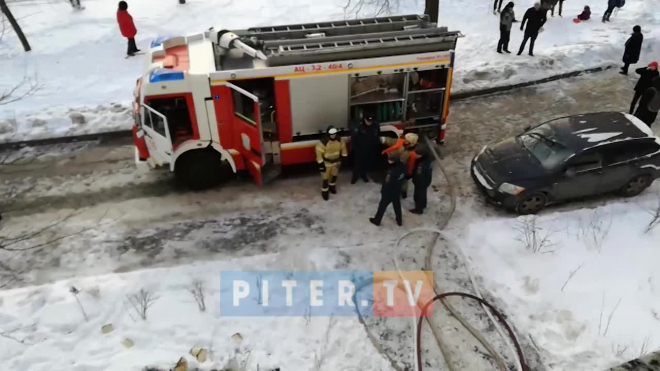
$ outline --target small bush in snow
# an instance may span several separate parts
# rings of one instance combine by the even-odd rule
[[[189,289],[189,291],[193,296],[198,305],[199,310],[203,313],[206,309],[205,302],[205,295],[204,290],[205,292],[204,282],[196,279],[192,283]]]
[[[592,213],[590,216],[585,219],[580,218],[579,227],[579,233],[578,237],[590,248],[595,249],[601,253],[603,243],[610,231],[613,222],[613,218],[611,213],[608,215],[604,215],[596,209]]]
[[[618,357],[623,357],[629,348],[629,344],[613,344],[612,347],[612,352]]]
[[[660,195],[659,195],[657,207],[655,209],[647,211],[652,215],[652,219],[645,229],[645,234],[650,232],[656,227],[660,224]]]
[[[158,298],[152,293],[142,288],[139,292],[132,294],[127,297],[128,301],[132,308],[139,317],[143,320],[147,320],[147,312],[148,310]]]
[[[549,253],[548,249],[555,245],[550,238],[556,233],[540,226],[537,216],[533,215],[534,216],[521,217],[513,228],[519,233],[516,239],[525,245],[525,248],[535,253]]]

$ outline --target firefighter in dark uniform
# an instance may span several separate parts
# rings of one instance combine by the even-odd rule
[[[372,113],[365,113],[361,124],[353,130],[351,141],[353,155],[355,163],[351,184],[355,184],[360,177],[364,182],[368,182],[369,180],[367,175],[369,171],[373,171],[374,167],[377,163],[379,158],[380,136],[380,130],[379,126],[375,121]]]
[[[412,175],[412,171],[416,156],[414,150],[418,141],[418,134],[412,133],[408,133],[402,138],[396,138],[381,137],[381,143],[390,147],[381,152],[384,154],[389,154],[394,152],[398,152],[400,156],[401,162],[405,165],[407,178],[403,183],[401,190],[401,197],[405,199],[407,197],[408,181]]]
[[[336,195],[336,183],[342,156],[347,158],[347,150],[345,144],[338,135],[337,129],[329,125],[326,136],[315,146],[316,158],[322,178],[322,193],[323,199],[327,201],[329,197],[328,191]]]
[[[405,179],[405,166],[400,160],[401,156],[398,151],[393,151],[388,156],[388,161],[389,163],[386,175],[381,190],[381,198],[376,215],[375,217],[369,219],[372,224],[379,226],[386,210],[390,203],[393,205],[397,225],[402,226],[402,220],[401,201],[400,197],[402,185]]]
[[[428,188],[431,184],[432,178],[433,157],[430,153],[429,148],[425,145],[420,145],[415,149],[416,157],[412,175],[412,180],[414,187],[414,195],[415,208],[409,211],[416,214],[422,214],[427,205],[427,194]]]

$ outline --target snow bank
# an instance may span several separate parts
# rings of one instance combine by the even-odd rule
[[[57,282],[49,285],[0,292],[0,330],[10,337],[0,337],[0,359],[6,369],[27,371],[46,370],[95,370],[138,371],[149,365],[171,369],[179,358],[185,356],[191,369],[211,370],[216,369],[269,370],[279,367],[283,370],[327,369],[332,370],[389,370],[387,360],[374,349],[357,318],[296,317],[243,318],[220,316],[220,270],[261,269],[276,262],[283,265],[292,256],[276,255],[263,255],[259,257],[143,271]],[[140,318],[128,298],[142,288],[156,299],[147,311],[146,320]],[[201,312],[190,290],[195,279],[204,283],[206,311]],[[188,353],[195,345],[210,350],[209,360],[201,364]],[[104,335],[102,326],[112,324],[114,331]],[[123,339],[130,339],[134,345],[126,350],[122,344]],[[242,336],[242,342],[238,343],[231,338],[236,332]],[[72,285],[80,291],[76,296],[69,292]]]
[[[649,212],[658,209],[660,200],[658,193],[648,192],[631,202],[616,202],[598,208],[547,214],[536,218],[537,246],[547,237],[546,243],[535,253],[525,246],[522,230],[524,217],[484,220],[473,223],[468,229],[467,246],[476,272],[483,277],[485,286],[492,295],[507,302],[506,312],[517,327],[529,333],[546,358],[544,363],[560,370],[598,370],[618,364],[660,347],[660,274],[657,269],[660,253],[657,243],[660,233],[660,226],[645,234],[645,229],[653,217]]]
[[[5,90],[21,81],[26,75],[37,80],[41,87],[37,94],[24,100],[0,107],[0,141],[14,141],[53,136],[71,135],[130,128],[131,120],[128,115],[112,118],[105,117],[105,111],[112,110],[114,101],[128,107],[136,78],[141,74],[143,66],[141,57],[125,59],[125,41],[119,33],[115,18],[116,1],[112,0],[82,1],[87,9],[74,12],[67,2],[47,3],[22,3],[11,6],[20,21],[34,51],[24,54],[16,37],[10,32],[0,43],[0,90]],[[639,66],[657,57],[660,19],[660,0],[629,0],[607,25],[600,22],[604,4],[592,4],[593,19],[579,24],[572,23],[572,18],[581,12],[584,2],[565,1],[563,17],[550,18],[537,41],[534,58],[528,56],[500,55],[495,52],[498,36],[499,17],[492,14],[492,2],[481,0],[458,0],[441,3],[440,23],[465,34],[458,44],[454,91],[467,91],[534,80],[566,72],[620,63],[623,45],[634,24],[640,24],[645,34],[644,48]],[[171,35],[199,31],[215,25],[231,28],[240,28],[259,25],[321,21],[353,17],[355,13],[344,14],[345,0],[336,0],[320,3],[307,0],[291,0],[224,2],[216,1],[190,0],[183,6],[174,1],[142,0],[129,3],[129,9],[138,28],[137,43],[142,47],[159,35]],[[92,125],[74,125],[66,109],[74,107],[90,110]],[[402,0],[391,11],[397,13],[421,13],[424,7],[422,0]],[[522,32],[514,28],[509,49],[515,53],[522,38]],[[533,0],[516,3],[516,16],[520,19]],[[372,16],[375,10],[364,7],[360,16]]]

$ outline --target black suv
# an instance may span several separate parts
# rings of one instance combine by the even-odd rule
[[[515,137],[493,145],[486,145],[472,161],[471,172],[476,185],[494,201],[521,214],[533,214],[543,209],[546,205],[560,201],[611,192],[617,192],[626,197],[636,196],[652,184],[660,175],[660,139],[656,137],[648,126],[632,115],[618,112],[607,112],[572,116],[556,119],[534,127]]]

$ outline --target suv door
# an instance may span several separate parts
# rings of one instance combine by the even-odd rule
[[[632,140],[604,145],[601,150],[603,154],[604,160],[606,166],[602,183],[603,192],[607,192],[619,190],[632,179],[641,173],[641,162],[645,160],[644,156],[657,152],[660,148],[654,139],[643,139],[641,140]]]
[[[589,149],[578,154],[567,160],[564,166],[560,168],[560,172],[552,185],[552,195],[555,200],[563,200],[588,196],[594,194],[601,179],[603,174],[603,162],[601,154],[597,149]]]

